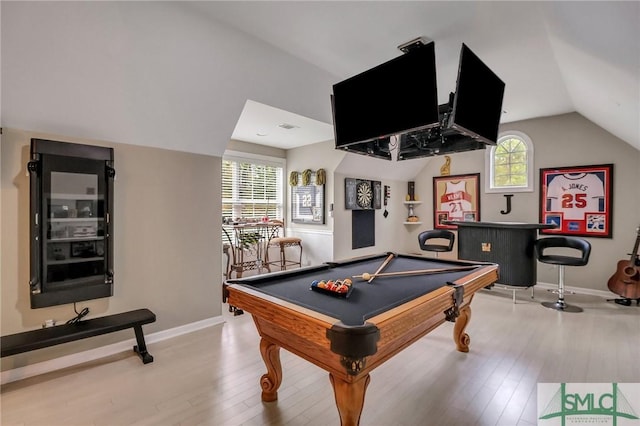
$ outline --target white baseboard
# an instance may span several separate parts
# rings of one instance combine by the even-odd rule
[[[574,293],[578,294],[582,294],[596,296],[608,299],[619,297],[612,293],[608,291],[578,287],[566,286],[565,284],[565,291]],[[546,290],[548,289],[555,290],[559,287],[557,284],[538,282],[536,286],[542,289]]]
[[[1,372],[1,385],[80,364],[124,352],[130,351],[136,343],[136,339],[131,339],[77,353],[9,370]],[[222,316],[218,316],[150,334],[145,336],[145,342],[147,345],[175,337],[209,327],[223,323],[224,321]]]
[[[2,371],[0,384],[4,384],[69,367],[116,354],[129,351],[136,343],[135,338],[124,341],[78,353],[73,354],[38,363],[16,368],[10,370]],[[224,321],[222,315],[166,330],[161,331],[145,336],[145,343],[149,344],[165,340],[212,326],[220,324]],[[591,295],[607,299],[617,297],[608,291],[565,286],[565,290],[579,294]],[[535,287],[543,290],[552,289],[557,289],[557,284],[538,282]],[[496,284],[499,288],[501,284]]]
[[[571,293],[588,295],[609,299],[619,297],[608,291],[578,287],[565,286],[565,290],[567,293]],[[557,290],[559,284],[552,283],[538,282],[534,288],[544,290]],[[512,290],[516,290],[520,289],[530,291],[531,287],[512,286],[496,283],[495,285],[497,289]]]

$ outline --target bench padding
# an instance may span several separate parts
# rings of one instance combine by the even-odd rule
[[[80,321],[76,323],[38,329],[0,337],[1,356],[4,357],[91,337],[118,331],[129,328],[134,328],[138,345],[133,348],[141,357],[145,364],[153,361],[153,357],[147,352],[141,325],[156,322],[156,315],[148,309],[139,309],[133,311]]]

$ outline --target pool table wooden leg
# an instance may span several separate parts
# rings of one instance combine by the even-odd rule
[[[335,398],[341,421],[341,426],[358,426],[364,403],[366,389],[370,381],[370,376],[367,374],[355,382],[346,382],[330,374],[330,380],[334,390]]]
[[[280,347],[263,337],[260,342],[260,348],[261,354],[267,368],[267,373],[262,376],[260,382],[262,390],[262,401],[267,402],[277,401],[277,391],[282,381],[282,369],[280,359]]]
[[[469,350],[470,339],[469,334],[465,333],[465,329],[471,317],[471,313],[470,304],[468,304],[459,310],[459,315],[456,319],[454,326],[453,337],[457,347],[457,350],[461,352],[468,352]]]

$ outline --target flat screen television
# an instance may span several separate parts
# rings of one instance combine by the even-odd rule
[[[398,57],[334,85],[333,90],[332,103],[336,148],[345,149],[355,148],[355,145],[381,139],[408,131],[424,129],[439,125],[434,42],[417,47]],[[362,149],[354,151],[366,151],[366,147]]]
[[[453,109],[449,120],[449,127],[485,143],[495,145],[497,140],[498,130],[505,87],[505,83],[490,69],[463,43],[461,49],[455,96],[453,102]]]
[[[387,137],[366,142],[355,144],[342,148],[346,151],[364,155],[387,160],[391,160],[392,158],[390,144],[390,137]]]
[[[434,128],[426,131],[406,133],[401,135],[399,139],[397,160],[399,161],[432,156],[435,156],[482,149],[486,147],[485,143],[474,138],[455,132]]]

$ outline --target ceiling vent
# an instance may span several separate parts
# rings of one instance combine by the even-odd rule
[[[422,36],[409,41],[402,44],[397,47],[397,48],[405,53],[406,53],[417,47],[424,46],[434,41],[426,37]]]
[[[295,128],[299,128],[299,126],[296,126],[291,124],[285,123],[281,123],[283,124],[279,124],[278,127],[288,130],[295,129]]]

